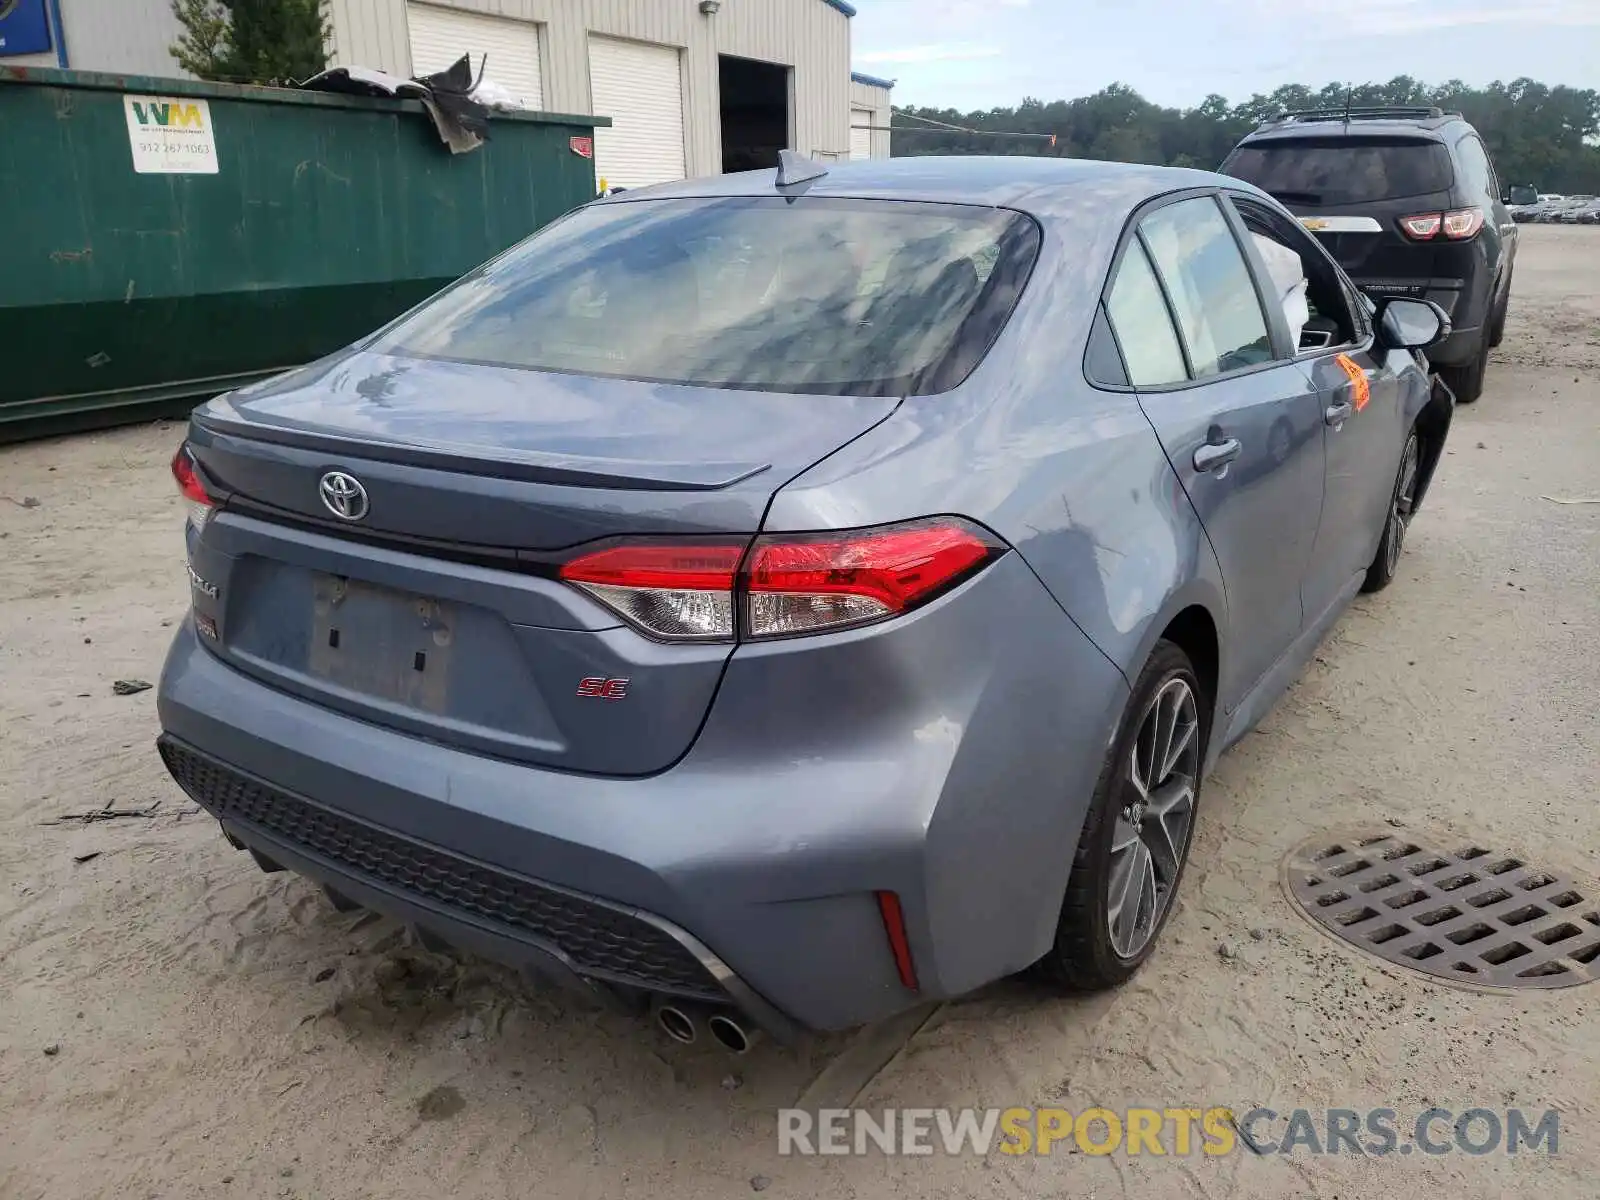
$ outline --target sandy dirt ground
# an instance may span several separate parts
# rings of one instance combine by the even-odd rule
[[[1529,227],[1524,230],[1510,329],[1481,402],[1460,410],[1432,501],[1414,526],[1396,587],[1355,603],[1288,697],[1211,777],[1181,906],[1149,968],[1115,996],[1070,1001],[1015,981],[896,1025],[733,1058],[709,1046],[679,1047],[633,1019],[585,1011],[484,964],[425,954],[386,919],[339,915],[305,882],[259,872],[167,781],[154,752],[154,694],[114,695],[116,679],[156,679],[171,630],[187,606],[178,502],[166,470],[179,427],[144,427],[0,450],[0,910],[0,1197],[39,1197],[722,1197],[1034,1196],[1069,1197],[1593,1197],[1600,1164],[1600,986],[1515,995],[1454,990],[1354,954],[1303,922],[1279,890],[1282,856],[1317,831],[1392,821],[1594,878],[1600,861],[1600,505],[1556,501],[1600,498],[1600,229]],[[806,1104],[1150,1106],[1473,1108],[1561,1109],[1561,1153],[1393,1158],[1107,1156],[779,1158],[774,1110]],[[148,816],[51,823],[91,809],[147,810]]]

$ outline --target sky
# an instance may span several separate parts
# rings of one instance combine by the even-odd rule
[[[1367,82],[1405,74],[1433,83],[1457,77],[1474,85],[1526,75],[1547,83],[1600,89],[1600,0],[1227,0],[851,0],[859,11],[852,28],[854,69],[896,82],[894,103],[970,110],[1013,105],[1028,95],[1047,101],[1089,94],[1113,82],[1125,82],[1157,104],[1192,107],[1213,91],[1236,101],[1287,83]]]

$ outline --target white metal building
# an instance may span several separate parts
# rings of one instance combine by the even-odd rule
[[[332,29],[331,62],[372,67],[403,76],[436,72],[470,52],[476,65],[487,55],[486,78],[518,95],[530,108],[610,116],[613,126],[596,132],[596,175],[612,186],[628,187],[775,163],[778,149],[789,147],[825,160],[889,156],[889,134],[867,128],[889,126],[888,82],[850,73],[850,5],[844,0],[327,0]],[[180,33],[167,0],[22,0],[47,6],[57,38],[53,51],[0,61],[158,75],[179,74],[167,50]]]
[[[891,91],[893,82],[857,72],[851,75],[850,101],[851,109],[850,159],[886,158],[891,156],[891,135],[888,130],[891,123]]]

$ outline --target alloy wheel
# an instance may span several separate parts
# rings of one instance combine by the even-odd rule
[[[1391,504],[1388,535],[1386,542],[1386,572],[1391,576],[1396,569],[1403,545],[1406,530],[1414,508],[1419,456],[1417,439],[1414,434],[1407,441]]]
[[[1123,960],[1135,957],[1148,945],[1171,903],[1192,832],[1200,764],[1200,720],[1195,694],[1187,679],[1179,676],[1162,685],[1143,718],[1131,750],[1124,785],[1124,800],[1113,829],[1106,912],[1112,948]]]

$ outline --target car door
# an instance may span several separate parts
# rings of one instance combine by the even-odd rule
[[[1296,362],[1319,402],[1325,469],[1321,513],[1302,588],[1306,624],[1317,624],[1332,606],[1347,599],[1372,560],[1382,531],[1404,441],[1402,392],[1397,372],[1412,361],[1408,352],[1388,352],[1376,343],[1366,304],[1335,262],[1297,222],[1245,196],[1228,197],[1238,216],[1299,255],[1309,278],[1315,276],[1314,307],[1323,325],[1337,325],[1341,332],[1327,345],[1296,351]],[[1253,270],[1264,278],[1267,271],[1253,247],[1246,246]]]
[[[1125,248],[1106,296],[1108,314],[1137,396],[1213,545],[1226,586],[1229,627],[1218,696],[1225,708],[1232,708],[1290,647],[1303,626],[1301,588],[1320,514],[1323,484],[1322,405],[1263,309],[1262,299],[1220,198],[1210,193],[1178,198],[1143,214]]]

